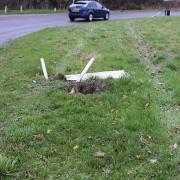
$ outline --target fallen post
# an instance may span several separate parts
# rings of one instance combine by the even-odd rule
[[[160,12],[157,13],[151,17],[156,17],[160,15],[162,13]]]
[[[105,79],[109,78],[118,79],[123,77],[127,77],[128,76],[128,72],[127,74],[124,70],[119,70],[121,71],[108,71],[104,72],[88,73],[83,75],[83,76],[82,78],[81,75],[82,74],[69,75],[65,75],[65,78],[69,81],[74,81],[79,82],[78,80],[81,78],[81,81],[85,81],[91,78]]]
[[[46,80],[49,80],[47,70],[45,64],[44,58],[41,58],[40,60],[43,72],[44,76]]]

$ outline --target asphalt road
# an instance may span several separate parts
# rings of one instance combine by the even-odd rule
[[[63,13],[60,14],[46,14],[26,15],[0,15],[0,45],[4,44],[9,41],[23,36],[43,29],[49,27],[55,27],[66,26],[74,24],[81,24],[86,22],[81,20],[80,21],[74,22],[73,23],[69,21],[67,14]],[[124,12],[119,11],[115,11],[111,12],[111,20],[123,19],[140,18],[156,16],[164,16],[164,14],[163,9],[161,12],[157,11],[122,11]],[[170,15],[175,16],[180,16],[180,11],[175,11]]]

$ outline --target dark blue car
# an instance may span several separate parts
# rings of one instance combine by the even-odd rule
[[[110,10],[108,9],[104,6],[98,2],[96,1],[79,1],[70,5],[68,11],[69,9],[69,17],[71,21],[73,21],[77,18],[83,18],[89,20],[87,21],[92,21],[94,19],[98,18],[102,18],[106,20],[108,20],[110,16]]]

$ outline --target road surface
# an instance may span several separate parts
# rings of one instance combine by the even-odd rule
[[[66,13],[63,13],[59,14],[49,14],[19,15],[0,15],[0,45],[4,44],[9,41],[23,36],[43,29],[49,27],[55,27],[66,26],[74,24],[79,24],[86,21],[84,21],[70,22],[68,18]],[[123,19],[140,18],[156,16],[164,16],[164,14],[163,9],[161,12],[157,11],[113,11],[111,14],[111,20]],[[180,16],[180,11],[174,11],[173,13],[172,11],[172,16]]]

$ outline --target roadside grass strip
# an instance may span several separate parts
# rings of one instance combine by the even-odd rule
[[[105,179],[179,179],[180,160],[179,149],[180,125],[179,121],[180,113],[179,107],[180,73],[179,65],[180,51],[179,41],[180,17],[160,18],[149,19],[86,23],[76,26],[57,28],[49,28],[44,30],[13,41],[6,45],[0,47],[0,167],[0,179]],[[123,69],[129,74],[126,78],[104,80],[112,84],[112,88],[100,93],[85,95],[80,94],[70,95],[67,91],[68,81],[45,81],[39,61],[42,56],[46,58],[46,65],[48,74],[54,75],[58,73],[67,74],[78,74],[85,66],[90,58],[95,56],[96,60],[89,72],[113,71]]]

